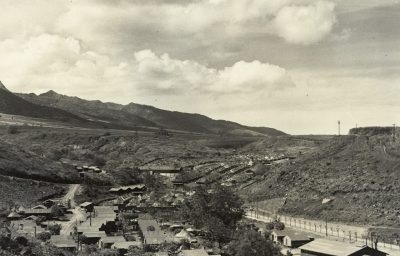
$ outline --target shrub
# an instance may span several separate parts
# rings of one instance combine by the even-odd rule
[[[43,232],[38,234],[37,234],[36,238],[42,241],[46,241],[50,240],[51,236],[51,233],[49,232]]]
[[[49,225],[49,227],[48,228],[52,235],[59,235],[61,230],[61,225],[57,224],[53,224],[55,225]]]
[[[18,127],[13,125],[12,125],[8,127],[7,132],[10,134],[15,134],[19,133]]]

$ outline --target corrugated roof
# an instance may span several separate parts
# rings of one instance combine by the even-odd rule
[[[90,202],[85,202],[79,205],[82,207],[86,207],[94,203]]]
[[[352,244],[351,244],[335,241],[324,239],[317,239],[315,240],[300,247],[298,247],[302,250],[324,253],[325,254],[343,256],[349,255],[358,251],[364,248],[364,246],[359,246]]]
[[[101,238],[101,241],[104,243],[109,243],[124,242],[126,241],[124,237],[122,236],[109,236]]]
[[[182,256],[208,256],[207,252],[203,249],[196,249],[192,250],[182,250]]]
[[[52,213],[51,209],[25,209],[24,212],[25,214],[32,215],[50,214]]]
[[[114,249],[129,249],[130,246],[140,247],[139,248],[142,246],[142,243],[138,241],[126,241],[124,242],[119,242],[113,243],[115,244],[111,247]]]
[[[101,238],[106,237],[106,233],[103,231],[98,231],[94,232],[85,232],[82,234],[89,238]]]
[[[52,235],[50,240],[56,247],[61,248],[69,248],[76,247],[76,242],[71,238],[60,235]]]
[[[140,189],[140,190],[146,187],[144,184],[135,184],[137,185],[123,186],[115,188],[112,188],[108,191],[113,192],[124,191]]]

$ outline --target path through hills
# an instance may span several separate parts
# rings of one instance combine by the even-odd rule
[[[74,227],[82,220],[86,217],[85,215],[77,205],[74,199],[76,194],[79,190],[82,187],[78,184],[71,184],[67,193],[63,198],[63,200],[67,202],[69,201],[70,203],[73,214],[71,218],[68,222],[62,222],[58,223],[60,224],[62,228],[60,234],[65,236],[69,236],[73,231]]]

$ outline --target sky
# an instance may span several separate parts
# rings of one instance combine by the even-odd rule
[[[164,109],[203,114],[215,119],[226,119],[247,125],[272,127],[293,134],[337,134],[337,121],[341,120],[342,134],[356,126],[390,126],[400,120],[400,0],[112,0],[57,0],[0,0],[2,11],[0,18],[0,79],[10,91],[39,94],[52,89],[59,93],[91,100],[99,100],[126,104],[132,102],[156,106]]]

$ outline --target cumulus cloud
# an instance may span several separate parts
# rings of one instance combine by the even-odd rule
[[[336,18],[334,10],[335,6],[333,3],[324,1],[319,1],[309,5],[289,5],[282,8],[277,14],[274,20],[274,24],[276,31],[276,33],[290,43],[305,44],[312,44],[320,41],[329,34],[330,34],[336,21]]]
[[[298,44],[310,44],[318,42],[330,33],[335,22],[334,4],[326,1],[296,0],[205,0],[201,1],[174,2],[162,1],[120,1],[114,5],[92,1],[79,2],[70,5],[68,10],[59,17],[56,22],[56,30],[73,35],[88,42],[98,42],[102,40],[108,40],[112,42],[129,38],[132,33],[152,39],[156,37],[169,38],[179,36],[194,36],[207,35],[211,30],[215,30],[226,33],[241,33],[253,30],[280,36],[288,42]],[[133,40],[140,40],[136,36]],[[143,35],[145,30],[147,34]]]
[[[8,39],[0,42],[0,54],[5,61],[0,62],[0,72],[4,81],[18,91],[30,91],[41,92],[52,89],[65,93],[87,95],[91,92],[94,96],[100,87],[103,95],[111,91],[108,87],[113,82],[122,83],[126,83],[127,78],[123,63],[114,63],[108,56],[82,49],[81,44],[78,40],[70,37],[62,37],[57,35],[43,34],[31,37],[27,40],[15,39]]]
[[[236,62],[233,66],[224,68],[223,70],[218,71],[217,80],[213,85],[212,89],[223,92],[254,92],[273,91],[285,89],[294,85],[286,70],[278,66],[266,63],[262,63],[256,60],[257,61],[247,62],[242,61]]]
[[[0,62],[0,72],[3,80],[11,85],[18,91],[30,91],[33,87],[35,92],[41,92],[52,89],[67,94],[104,98],[121,96],[126,100],[138,94],[162,95],[175,94],[183,94],[194,91],[198,93],[233,93],[272,92],[293,85],[285,69],[274,65],[258,61],[248,62],[240,61],[222,69],[211,68],[194,61],[171,58],[167,53],[159,55],[148,49],[135,52],[127,61],[117,62],[107,55],[85,49],[80,41],[70,37],[62,37],[58,35],[42,34],[44,35],[30,37],[29,40],[5,40],[0,42],[0,55],[8,61]]]

